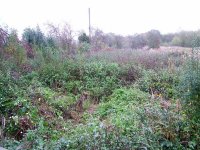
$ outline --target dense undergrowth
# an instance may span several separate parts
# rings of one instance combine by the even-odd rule
[[[0,64],[0,113],[1,117],[0,140],[0,145],[8,149],[107,149],[162,149],[166,150],[171,149],[199,149],[200,145],[199,94],[199,68],[199,60],[192,57],[184,57],[185,53],[173,52],[174,53],[144,52],[140,51],[118,50],[78,54],[72,58],[68,57],[64,57],[64,51],[47,47],[38,49],[34,51],[34,57],[29,58],[25,50],[10,39],[14,45],[8,45],[1,51]]]

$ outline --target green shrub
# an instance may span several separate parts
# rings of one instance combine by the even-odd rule
[[[195,141],[193,142],[198,143],[200,143],[200,136],[199,138],[200,132],[200,87],[200,68],[199,53],[199,49],[197,48],[198,49],[193,49],[193,53],[191,57],[184,68],[183,74],[181,78],[180,85],[180,91],[181,95],[179,95],[182,99],[182,101],[184,108],[185,113],[187,117],[187,121],[189,124],[189,130],[191,133],[191,138]],[[199,144],[198,144],[198,149],[200,146]]]
[[[58,66],[54,64],[50,64],[52,63],[45,65],[44,65],[39,72],[40,81],[44,83],[50,87],[55,88],[62,88],[64,84],[68,78],[68,74],[65,70],[62,65],[58,65]]]
[[[79,52],[81,53],[88,52],[90,49],[90,44],[89,43],[83,42],[84,43],[80,43],[78,49]]]
[[[142,76],[142,69],[139,67],[133,64],[126,64],[128,65],[124,65],[120,66],[120,70],[119,77],[120,81],[123,86],[125,85],[125,86],[133,84]]]
[[[148,99],[149,95],[143,92],[138,89],[126,88],[122,88],[120,89],[116,89],[111,96],[109,96],[108,100],[100,104],[97,110],[91,118],[88,118],[88,123],[77,126],[69,135],[62,139],[63,143],[58,142],[63,146],[65,146],[69,149],[125,149],[165,149],[183,149],[185,148],[181,143],[182,134],[187,134],[181,131],[183,128],[179,125],[183,123],[181,117],[178,112],[174,112],[175,106],[170,107],[170,110],[168,111],[163,110],[158,102],[151,103]]]
[[[5,47],[4,50],[10,57],[10,59],[13,59],[18,66],[24,64],[22,63],[26,63],[25,62],[27,58],[26,59],[26,54],[25,50],[21,44],[20,44],[16,31],[12,31],[10,35],[9,34],[8,39]]]
[[[200,134],[199,107],[200,85],[199,52],[191,56],[192,59],[183,67],[182,74],[180,78],[178,69],[182,69],[182,63],[178,62],[181,54],[177,53],[150,53],[126,50],[122,51],[106,51],[82,54],[71,57],[64,51],[56,48],[59,43],[65,48],[68,46],[73,49],[73,38],[66,25],[64,30],[60,32],[62,37],[56,38],[58,34],[54,33],[54,37],[46,43],[46,39],[42,32],[38,29],[28,29],[23,37],[25,41],[29,43],[34,50],[34,57],[27,57],[24,49],[20,43],[15,32],[9,35],[4,44],[0,43],[1,53],[3,57],[0,56],[0,117],[5,118],[6,122],[4,129],[2,120],[0,120],[0,138],[1,136],[0,145],[8,149],[108,149],[161,149],[165,150],[172,149],[199,149]],[[83,105],[84,112],[76,110],[77,104],[83,93],[88,93],[88,100],[78,104]],[[149,46],[153,48],[158,47],[158,35],[157,31],[151,31],[151,39],[147,42],[152,42],[157,45]],[[82,39],[80,47],[80,52],[86,52],[91,48],[86,39]],[[169,55],[175,65],[174,70],[170,72],[164,69],[169,66]],[[103,41],[104,34],[96,32],[93,47],[98,40]],[[113,36],[119,47],[123,46],[120,40],[122,37]],[[150,94],[162,96],[165,99],[150,99]],[[183,100],[183,108],[179,107],[177,99]],[[170,104],[166,108],[162,106],[162,101]],[[70,35],[70,38],[65,39],[65,33]],[[196,45],[200,42],[197,36]],[[185,44],[189,44],[188,37]],[[72,41],[67,44],[63,41]],[[177,89],[179,84],[179,90],[179,94]]]
[[[69,92],[75,94],[81,93],[82,89],[83,91],[84,86],[82,82],[82,81],[77,80],[74,80],[66,82],[64,86],[65,86],[65,89]]]
[[[25,82],[26,78],[14,79],[12,77],[4,75],[5,76],[1,75],[0,82],[0,98],[1,96],[0,105],[0,113],[5,117],[6,121],[4,132],[7,137],[13,137],[19,140],[23,137],[24,132],[26,132],[27,128],[31,128],[33,126],[29,124],[23,127],[24,123],[19,121],[23,118],[29,118],[30,118],[34,120],[38,120],[37,115],[34,114],[37,113],[35,108],[31,105],[31,100],[30,102],[29,96],[26,92],[27,88],[30,83],[30,82],[26,81]]]
[[[95,63],[91,63],[84,65],[83,72],[84,75],[83,78],[84,85],[86,90],[91,91],[91,96],[98,101],[104,96],[107,96],[111,94],[113,89],[115,89],[118,85],[119,81],[118,79],[119,71],[119,67],[117,64],[113,63],[108,64],[100,62],[93,62]]]
[[[173,38],[171,43],[173,44],[171,45],[178,46],[182,46],[182,41],[180,37],[178,36],[174,36],[174,38]]]
[[[149,71],[144,71],[143,77],[138,80],[137,82],[137,86],[143,91],[148,92],[151,94],[161,94],[163,98],[169,99],[172,98],[176,97],[177,93],[176,87],[177,87],[179,82],[178,78],[179,77],[174,74],[170,73],[166,70],[164,70],[157,72],[151,70]]]
[[[102,103],[100,105],[97,111],[98,114],[102,117],[109,115],[110,113],[112,114],[117,113],[125,113],[126,109],[130,109],[128,107],[133,105],[137,105],[142,103],[148,100],[148,94],[145,93],[137,89],[131,89],[121,88],[123,89],[118,89],[114,90],[112,95],[110,95],[107,99],[108,102]],[[123,108],[124,107],[126,108]]]
[[[14,81],[10,76],[4,74],[0,74],[0,113],[5,115],[5,114],[9,115],[9,111],[11,113],[10,111],[15,107],[14,105],[14,101],[17,96],[16,94],[18,89],[17,90],[17,86]]]

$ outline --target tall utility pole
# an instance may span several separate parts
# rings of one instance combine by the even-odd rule
[[[91,40],[91,27],[90,14],[90,8],[88,9],[89,17],[89,40]]]

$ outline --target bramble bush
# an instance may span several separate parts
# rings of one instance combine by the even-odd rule
[[[97,52],[82,52],[76,55],[71,55],[74,49],[72,32],[68,25],[58,33],[54,32],[49,38],[49,45],[46,38],[40,30],[34,32],[30,29],[25,40],[31,45],[32,53],[27,52],[28,48],[23,46],[18,39],[16,32],[6,35],[5,43],[1,44],[0,71],[0,145],[8,149],[109,149],[161,149],[165,150],[174,149],[199,149],[199,127],[199,93],[200,89],[199,64],[199,53],[189,56],[187,64],[186,62],[184,67],[180,61],[183,54],[178,52],[172,53],[166,53],[124,50],[113,50]],[[95,37],[100,38],[95,42],[106,40],[102,31]],[[83,103],[81,97],[84,92],[89,95]],[[84,111],[78,111],[76,107],[82,105]],[[58,27],[51,25],[52,32]],[[119,36],[116,42],[120,42],[121,37]],[[59,33],[63,33],[60,37],[56,38]],[[169,66],[172,62],[174,67]],[[67,34],[70,38],[65,38]]]
[[[192,55],[187,62],[184,68],[182,77],[180,78],[179,91],[179,92],[183,94],[179,95],[182,99],[182,102],[185,114],[186,114],[186,118],[185,118],[188,123],[188,131],[191,132],[190,135],[190,137],[195,144],[197,144],[196,147],[198,149],[200,148],[200,144],[199,146],[200,140],[200,115],[200,101],[199,103],[200,97],[200,69],[199,52],[199,48],[194,48],[192,54]]]
[[[156,72],[152,70],[148,70],[150,71],[144,71],[143,73],[143,77],[142,77],[138,80],[137,81],[137,87],[143,91],[147,92],[151,94],[157,94],[157,95],[161,94],[163,98],[168,99],[175,98],[177,94],[177,92],[176,88],[178,87],[179,81],[178,76],[175,74],[169,73],[168,70],[164,70]]]

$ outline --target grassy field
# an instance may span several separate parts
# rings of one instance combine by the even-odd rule
[[[191,50],[178,47],[161,47],[161,49],[141,50],[104,50],[96,52],[89,52],[75,55],[73,58],[64,57],[63,51],[37,51],[34,58],[23,58],[17,55],[14,55],[8,59],[1,56],[0,68],[0,96],[1,100],[0,105],[1,120],[0,136],[1,138],[0,145],[5,148],[10,149],[61,149],[86,149],[91,150],[124,149],[135,149],[154,150],[161,149],[165,150],[190,149],[200,149],[199,99],[199,83],[200,83],[198,71],[200,67],[198,66],[199,60],[191,57]]]

